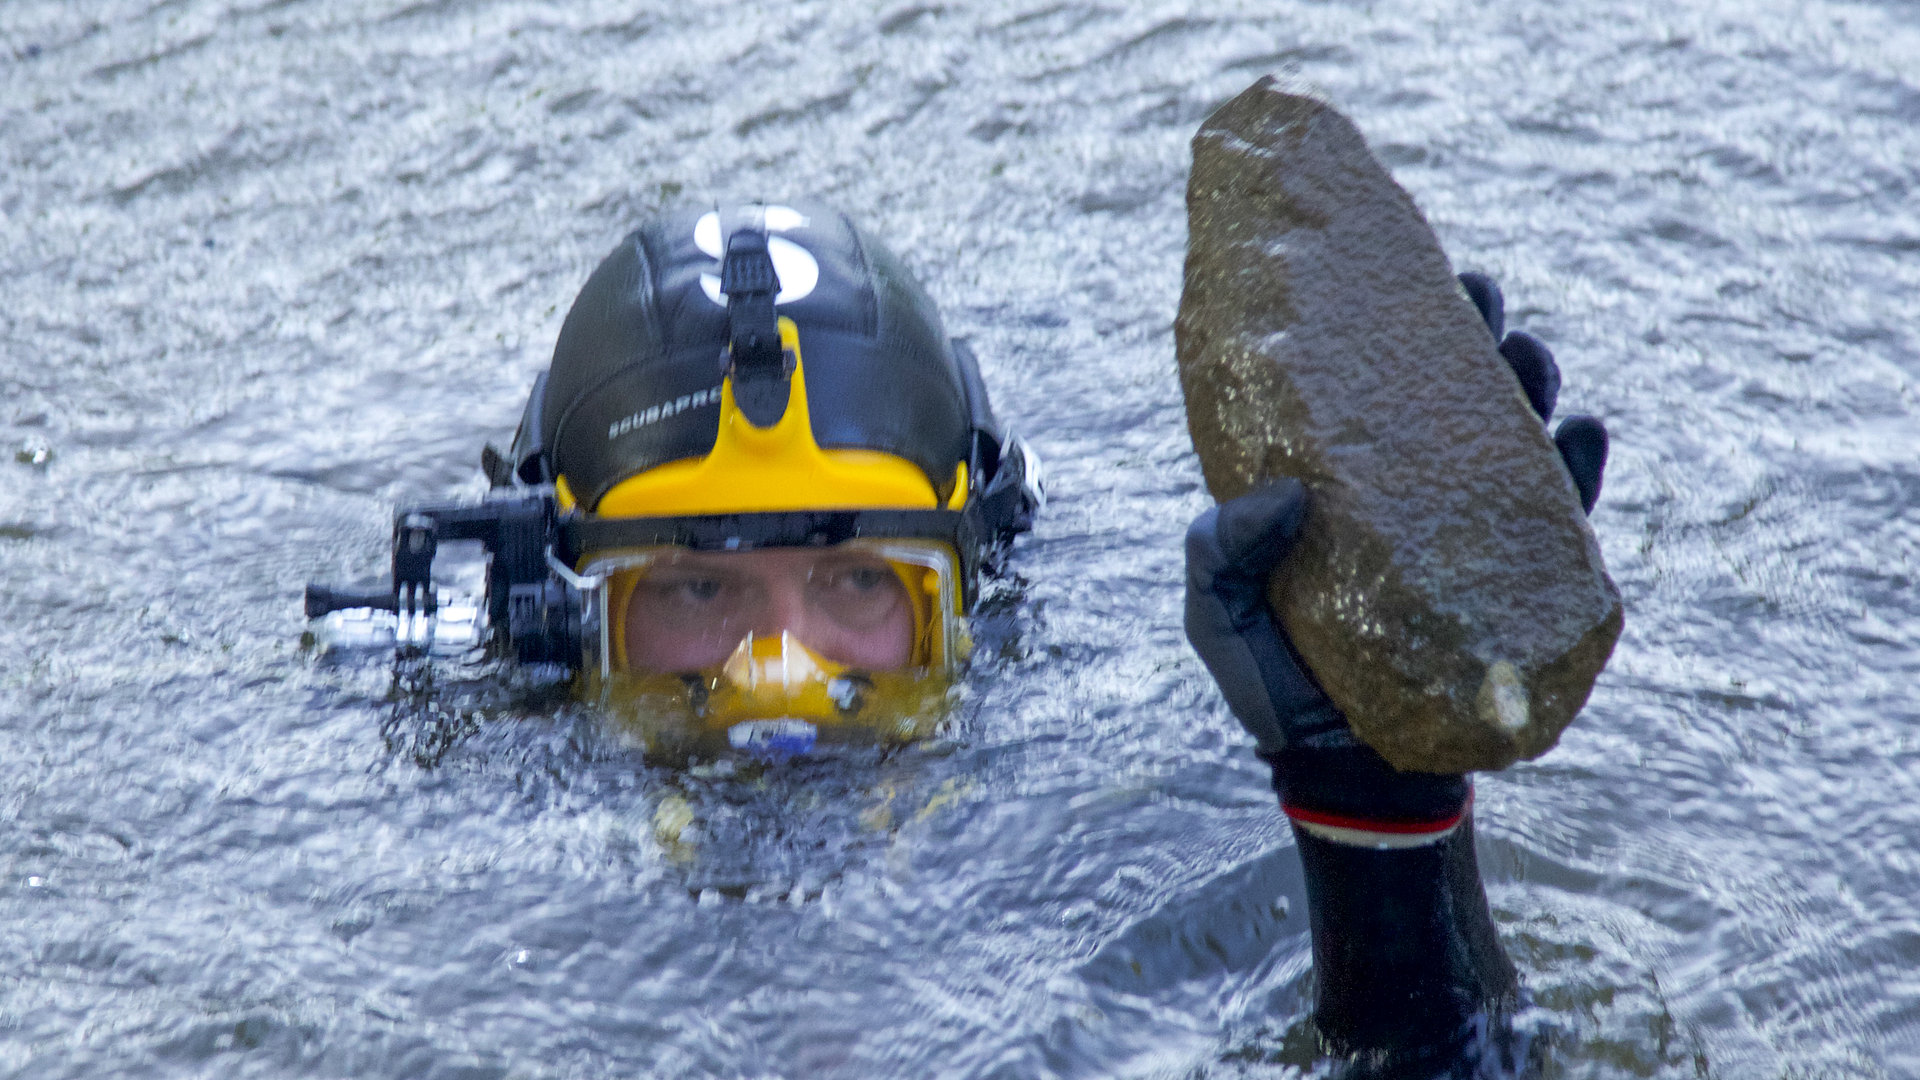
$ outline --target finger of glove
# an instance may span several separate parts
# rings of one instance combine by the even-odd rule
[[[1267,579],[1295,542],[1305,517],[1305,491],[1296,481],[1286,480],[1204,512],[1191,526],[1186,537],[1187,570],[1185,624],[1188,638],[1219,686],[1235,716],[1263,748],[1278,749],[1303,727],[1318,731],[1336,713],[1293,650],[1267,604]]]
[[[1560,424],[1554,436],[1554,442],[1575,484],[1584,512],[1590,515],[1599,495],[1609,448],[1609,436],[1603,423],[1596,417],[1577,415],[1568,418]]]
[[[1286,806],[1358,819],[1391,822],[1439,822],[1460,814],[1471,788],[1465,775],[1398,771],[1344,727],[1295,740],[1284,749],[1261,755],[1273,766],[1275,788]]]
[[[1520,382],[1533,409],[1544,423],[1551,418],[1561,385],[1561,376],[1550,350],[1536,338],[1523,331],[1515,331],[1500,341],[1499,350]]]
[[[1458,275],[1459,282],[1475,305],[1489,329],[1494,340],[1498,343],[1504,336],[1504,301],[1502,293],[1497,284],[1488,276],[1475,270]]]
[[[1223,560],[1219,569],[1248,579],[1264,582],[1291,551],[1306,520],[1307,496],[1305,487],[1296,479],[1283,477],[1219,505],[1215,530]]]

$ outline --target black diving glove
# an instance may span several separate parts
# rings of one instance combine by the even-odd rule
[[[1397,771],[1353,734],[1346,720],[1317,684],[1269,609],[1265,593],[1271,573],[1291,551],[1305,518],[1307,493],[1298,480],[1284,479],[1204,512],[1188,530],[1185,623],[1188,638],[1222,690],[1233,713],[1256,740],[1259,755],[1272,765],[1275,789],[1289,818],[1326,839],[1366,846],[1408,846],[1438,840],[1449,834],[1467,812],[1472,788],[1466,776]],[[1558,368],[1545,345],[1525,332],[1504,333],[1503,299],[1497,286],[1482,274],[1460,276],[1543,423],[1550,418],[1561,382]],[[1596,418],[1581,416],[1565,420],[1553,437],[1588,513],[1598,496],[1608,449],[1606,429]]]

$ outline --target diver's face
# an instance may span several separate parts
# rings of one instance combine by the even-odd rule
[[[906,589],[887,561],[862,552],[774,548],[738,553],[684,553],[652,568],[636,585],[625,610],[625,643],[630,668],[655,673],[691,672],[720,666],[746,636],[769,637],[786,631],[822,658],[872,672],[902,668],[911,661],[914,616]]]

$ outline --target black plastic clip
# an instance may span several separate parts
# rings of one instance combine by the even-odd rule
[[[724,372],[732,377],[734,398],[743,415],[756,427],[767,428],[778,423],[786,411],[793,368],[780,340],[775,302],[780,286],[764,230],[744,227],[730,235],[721,275],[721,287],[727,298],[729,350],[723,361]]]

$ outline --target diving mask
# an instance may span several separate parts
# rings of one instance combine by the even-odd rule
[[[738,749],[791,753],[810,748],[816,738],[897,740],[922,737],[937,723],[947,684],[969,648],[952,550],[939,541],[858,539],[823,547],[771,547],[735,552],[696,551],[674,546],[606,552],[583,559],[581,576],[589,637],[584,671],[612,711],[632,718],[651,743],[729,744]]]

